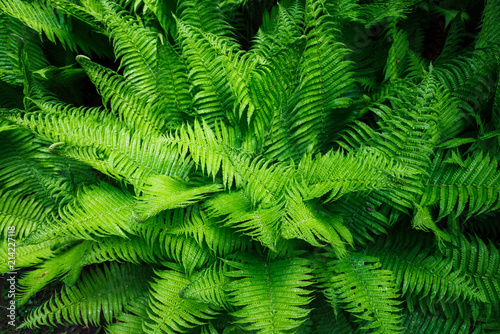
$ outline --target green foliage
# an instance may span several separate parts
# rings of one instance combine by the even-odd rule
[[[208,0],[178,1],[137,0],[0,0],[0,273],[19,272],[15,302],[28,305],[56,283],[63,288],[15,325],[20,329],[73,324],[101,327],[108,333],[477,333],[497,333],[500,329],[500,254],[499,250],[500,168],[499,14],[499,1],[341,0],[228,1]]]

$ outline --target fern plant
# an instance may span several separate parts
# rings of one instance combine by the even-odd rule
[[[0,0],[0,246],[2,274],[15,271],[9,264],[9,231],[16,230],[15,268],[18,272],[16,305],[32,300],[54,280],[62,288],[16,325],[19,329],[76,324],[101,327],[109,333],[500,333],[500,268],[498,215],[500,207],[500,96],[499,89],[500,5],[498,1],[344,0],[229,1],[201,0],[170,2],[147,0]],[[429,40],[433,34],[443,36],[437,51]],[[440,21],[442,30],[431,30]]]

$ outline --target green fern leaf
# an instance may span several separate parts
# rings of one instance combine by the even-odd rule
[[[157,277],[151,285],[150,292],[148,316],[154,322],[146,322],[143,329],[145,333],[157,333],[160,331],[168,333],[175,333],[184,332],[188,329],[197,326],[202,325],[214,317],[217,313],[206,304],[181,298],[178,293],[184,287],[190,283],[190,282],[184,274],[171,270],[155,271]]]
[[[102,311],[105,321],[110,323],[114,316],[122,312],[124,306],[128,301],[146,294],[148,283],[147,282],[151,275],[151,269],[144,267],[140,268],[132,265],[119,265],[112,263],[108,266],[104,266],[102,270],[97,268],[84,274],[81,280],[73,287],[66,286],[56,295],[38,309],[31,313],[20,328],[31,328],[43,325],[68,324],[66,323],[90,325],[99,323]]]
[[[345,304],[345,308],[359,318],[370,322],[362,329],[371,329],[375,333],[400,333],[403,329],[400,325],[399,307],[397,305],[402,303],[398,299],[398,290],[394,283],[394,278],[391,271],[382,269],[379,259],[355,253],[348,253],[344,260],[334,260],[329,264],[335,274],[330,277],[330,283]]]
[[[231,305],[240,308],[231,314],[237,318],[236,323],[240,324],[243,330],[254,330],[258,333],[279,333],[295,329],[304,322],[310,311],[302,307],[310,301],[306,287],[312,284],[310,275],[311,269],[306,266],[310,263],[305,259],[293,254],[292,258],[272,261],[267,261],[254,256],[239,256],[240,261],[232,261],[226,260],[225,262],[236,269],[225,274],[236,279],[228,285]]]
[[[135,205],[134,212],[134,217],[137,221],[142,222],[164,210],[187,206],[205,197],[205,194],[214,192],[221,191],[222,187],[218,184],[208,185],[200,187],[189,187],[185,181],[161,175],[149,177],[145,182],[145,184],[141,189],[143,193],[138,198],[139,202]]]
[[[179,291],[179,296],[182,298],[210,304],[214,305],[216,307],[223,308],[227,310],[231,309],[225,290],[230,281],[225,275],[228,271],[228,266],[223,264],[219,264],[215,264],[196,274],[196,275],[190,283]]]

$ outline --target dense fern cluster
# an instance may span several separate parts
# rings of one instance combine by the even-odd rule
[[[54,280],[61,281],[61,290],[25,318],[20,328],[81,324],[105,327],[107,333],[500,333],[500,254],[498,214],[500,207],[500,96],[499,81],[500,5],[499,1],[367,0],[245,1],[190,0],[174,2],[154,0],[0,0],[0,272],[9,273],[8,232],[15,228],[15,261],[18,272],[16,305],[26,302]],[[442,45],[433,44],[441,34]]]

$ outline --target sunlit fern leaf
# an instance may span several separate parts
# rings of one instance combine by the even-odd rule
[[[408,36],[406,32],[402,29],[397,28],[395,24],[390,27],[390,34],[392,43],[386,63],[385,70],[385,80],[388,81],[395,80],[398,78],[404,77],[404,72],[406,68],[406,56],[409,51],[409,47]]]
[[[420,202],[422,206],[439,205],[439,214],[436,219],[436,222],[449,215],[453,217],[457,217],[463,213],[467,213],[465,217],[467,219],[474,215],[496,210],[500,207],[500,173],[498,170],[498,164],[495,158],[491,158],[480,151],[473,157],[469,157],[463,162],[463,166],[452,164],[446,162],[444,152],[440,152],[436,155],[431,168],[429,177],[426,181],[424,194],[422,196]]]
[[[217,313],[207,304],[186,299],[180,298],[179,293],[183,287],[191,283],[185,274],[172,270],[157,270],[155,280],[150,286],[148,315],[152,322],[146,322],[143,329],[145,333],[156,333],[160,332],[169,333],[181,333],[186,331],[191,328],[207,323],[208,320],[214,318]]]
[[[93,236],[114,235],[126,237],[126,232],[131,233],[132,211],[134,204],[134,200],[131,194],[123,191],[107,183],[102,182],[82,190],[74,201],[63,207],[60,210],[61,219],[47,218],[45,224],[40,224],[24,241],[24,243],[36,243],[63,236],[77,236],[83,239],[93,240]]]
[[[108,238],[96,239],[90,246],[81,256],[79,260],[75,262],[75,265],[86,265],[100,263],[108,261],[129,262],[136,264],[147,263],[154,263],[161,260],[167,260],[160,255],[162,255],[159,249],[151,248],[147,241],[138,237],[125,238],[119,237],[106,237]]]
[[[164,136],[159,137],[151,134],[146,138],[142,135],[118,123],[102,122],[106,117],[101,118],[97,115],[89,114],[85,108],[57,108],[61,113],[37,114],[23,116],[15,111],[5,118],[25,127],[45,138],[55,143],[59,146],[69,145],[77,147],[70,152],[69,157],[74,158],[88,164],[106,174],[111,175],[119,180],[123,179],[135,185],[141,185],[142,178],[150,175],[163,174],[172,175],[185,178],[191,167],[191,162],[183,154],[179,154],[177,150],[173,150],[169,144],[163,142]],[[63,129],[74,128],[71,132]],[[59,147],[53,151],[58,151]]]
[[[110,324],[106,328],[106,332],[109,334],[134,334],[142,332],[143,328],[143,324],[148,318],[147,309],[148,303],[148,299],[145,297],[141,297],[130,301],[125,305],[124,312],[116,317],[118,321]]]
[[[484,306],[487,311],[480,315],[497,319],[500,315],[500,253],[498,247],[491,242],[487,245],[479,237],[470,237],[470,241],[462,235],[461,237],[454,238],[452,242],[456,247],[446,249],[447,257],[452,257],[453,266],[455,270],[459,270],[472,278],[474,285],[485,298],[487,302]]]
[[[371,329],[375,333],[400,333],[403,329],[400,325],[400,307],[398,307],[402,302],[398,300],[398,290],[394,281],[394,277],[391,271],[382,269],[378,258],[367,256],[357,253],[351,252],[346,255],[344,259],[340,260],[331,260],[329,266],[332,271],[329,282],[345,305],[343,307],[349,312],[360,319],[369,321],[362,329]]]
[[[81,280],[75,286],[64,286],[62,290],[48,301],[30,314],[20,328],[31,328],[43,325],[67,324],[94,325],[99,324],[103,313],[105,322],[110,323],[114,317],[122,312],[125,304],[129,301],[147,294],[148,282],[152,273],[148,267],[139,267],[128,264],[119,264],[112,263],[101,268],[97,267],[83,273]]]
[[[278,205],[283,202],[284,195],[297,173],[295,169],[285,164],[274,164],[264,159],[255,159],[252,161],[242,158],[233,160],[236,171],[242,181],[236,183],[237,186],[243,188],[244,195],[249,199],[253,208],[259,205],[265,208]]]
[[[0,191],[0,233],[3,239],[7,239],[7,233],[14,228],[16,240],[20,240],[27,236],[40,222],[43,222],[50,211],[45,205],[36,199],[35,196],[27,196],[11,191]]]
[[[462,303],[466,300],[485,301],[484,293],[475,287],[470,277],[464,272],[453,268],[452,258],[441,256],[431,244],[423,239],[421,234],[404,232],[400,234],[394,234],[392,238],[379,236],[376,244],[366,249],[367,255],[377,256],[382,264],[382,268],[390,270],[394,273],[396,285],[400,287],[402,294],[406,296],[407,301],[414,300],[425,308],[430,302],[445,303]]]
[[[93,6],[89,6],[90,1],[83,1],[80,3],[75,2],[71,0],[50,0],[49,3],[56,8],[75,18],[76,18],[80,21],[85,23],[93,28],[93,30],[101,34],[105,34],[106,32],[101,21],[102,17],[102,10],[99,14],[94,10],[97,8]],[[98,8],[102,9],[102,5]]]
[[[342,218],[339,213],[331,212],[321,207],[321,204],[313,201],[304,202],[297,196],[287,199],[286,216],[280,227],[281,236],[287,239],[296,238],[303,239],[313,246],[320,247],[331,245],[337,256],[341,257],[345,255],[347,251],[345,245],[346,242],[353,246],[353,239],[351,234],[347,228],[342,223]]]
[[[200,200],[206,196],[206,194],[221,191],[223,186],[217,184],[207,185],[200,187],[191,187],[184,180],[161,175],[157,175],[148,178],[145,183],[141,188],[142,194],[138,197],[138,201],[134,208],[134,218],[138,221],[144,221],[164,210],[187,206]]]
[[[429,231],[430,230],[433,232],[437,239],[437,241],[441,243],[443,240],[447,241],[451,240],[450,239],[449,235],[438,228],[434,221],[429,207],[421,207],[415,204],[416,209],[412,221],[412,227],[417,230]]]
[[[231,280],[225,275],[229,269],[227,265],[222,263],[216,263],[191,277],[191,282],[179,291],[179,296],[182,298],[213,305],[215,308],[219,307],[227,310],[231,310],[228,298],[226,294],[225,290]]]
[[[305,154],[299,163],[297,172],[301,176],[302,184],[300,184],[304,199],[308,199],[317,198],[329,193],[327,201],[331,201],[335,200],[349,192],[366,191],[388,188],[399,188],[403,177],[412,176],[413,172],[401,164],[396,164],[386,158],[378,152],[366,149],[355,155],[349,153],[346,155],[341,151],[330,151],[324,155],[317,155],[313,158]]]
[[[237,147],[237,138],[234,129],[221,123],[217,123],[213,131],[205,121],[200,122],[196,120],[193,125],[184,125],[173,134],[162,140],[165,143],[177,147],[179,152],[185,153],[189,151],[191,157],[196,164],[206,174],[215,178],[220,170],[223,179],[223,183],[226,187],[230,188],[236,180],[239,185],[241,177],[235,169],[233,156],[238,156],[242,160],[252,155],[253,153]]]
[[[83,242],[75,245],[73,242],[69,249],[63,249],[56,252],[44,262],[38,265],[36,269],[29,271],[19,279],[19,291],[17,302],[22,305],[32,296],[43,288],[49,283],[55,279],[68,274],[74,278],[79,276],[82,266],[73,266],[73,263],[77,261],[80,257],[82,252],[86,251],[91,244],[88,242]]]
[[[259,333],[278,333],[296,329],[305,321],[310,311],[304,307],[312,299],[307,295],[311,292],[306,289],[312,284],[309,265],[309,261],[296,254],[288,258],[267,261],[257,256],[242,255],[238,256],[239,261],[229,260],[224,261],[236,270],[227,273],[226,275],[234,279],[228,286],[231,304],[239,309],[231,313],[236,318],[235,323],[239,324],[243,330]]]

